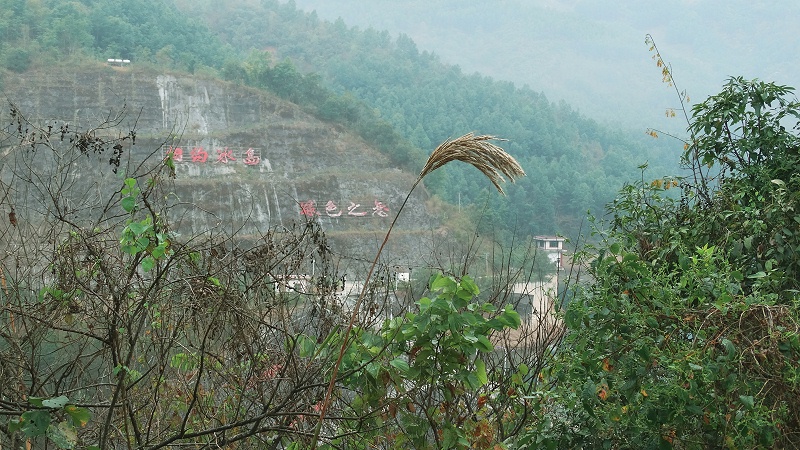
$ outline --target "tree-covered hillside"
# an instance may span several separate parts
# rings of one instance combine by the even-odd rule
[[[204,1],[104,0],[60,1],[0,0],[2,9],[0,59],[12,77],[27,70],[44,70],[48,64],[104,62],[108,58],[121,58],[163,69],[188,71],[269,89],[325,119],[358,131],[369,142],[390,155],[398,165],[418,170],[424,156],[436,143],[471,131],[493,134],[509,140],[503,146],[520,161],[528,174],[501,199],[488,196],[492,188],[476,176],[472,168],[453,165],[426,180],[428,188],[454,204],[477,209],[483,231],[491,230],[503,236],[560,233],[574,235],[587,210],[599,211],[622,184],[638,175],[637,166],[649,161],[656,177],[666,172],[660,155],[669,147],[602,126],[564,104],[552,104],[543,93],[475,74],[465,74],[457,67],[442,64],[436,54],[418,51],[415,43],[405,35],[394,38],[386,31],[348,27],[343,21],[327,22],[298,10],[292,2],[264,1]]]
[[[488,213],[482,222],[488,229],[515,229],[523,233],[574,232],[587,209],[599,211],[623,183],[638,175],[637,166],[646,162],[659,167],[661,152],[665,149],[603,126],[579,114],[568,105],[549,103],[545,94],[526,87],[522,88],[476,74],[465,74],[457,67],[442,64],[436,54],[418,50],[414,42],[404,34],[394,39],[387,31],[351,28],[341,20],[331,23],[297,10],[293,2],[229,2],[221,8],[213,2],[180,2],[182,8],[206,15],[212,28],[227,42],[245,48],[268,50],[277,61],[289,57],[299,69],[319,72],[327,84],[339,92],[347,92],[379,110],[380,114],[416,146],[428,150],[436,143],[472,130],[499,135],[510,140],[505,146],[519,160],[529,175],[509,191],[508,199],[486,202],[487,186],[476,178],[468,167],[452,167],[428,181],[428,185],[452,203],[486,206]]]
[[[591,117],[627,126],[668,128],[680,134],[686,123],[666,120],[661,109],[674,105],[670,92],[653,84],[651,60],[642,57],[644,35],[652,34],[668,53],[680,82],[697,101],[715,92],[726,77],[735,75],[770,80],[790,85],[800,85],[800,66],[795,58],[786,58],[800,49],[794,24],[800,12],[800,3],[787,2],[781,5],[745,0],[731,0],[723,3],[680,0],[665,2],[644,2],[637,0],[618,0],[612,3],[592,0],[507,0],[500,2],[492,0],[440,0],[433,2],[422,0],[294,0],[298,7],[306,11],[316,11],[320,18],[333,21],[341,16],[348,24],[408,34],[420,48],[435,51],[445,62],[458,64],[467,72],[477,71],[521,85],[527,84],[547,93],[548,98],[565,101]]]

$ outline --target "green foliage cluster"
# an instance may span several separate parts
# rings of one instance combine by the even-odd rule
[[[499,288],[483,298],[471,277],[434,276],[429,283],[433,293],[412,304],[387,276],[371,279],[364,300],[369,307],[354,319],[353,332],[342,332],[349,300],[340,290],[335,256],[316,221],[272,229],[260,236],[175,233],[186,212],[176,213],[169,192],[175,163],[158,151],[130,152],[135,131],[114,137],[100,132],[123,123],[123,114],[89,129],[52,127],[36,123],[11,106],[12,125],[1,132],[9,146],[0,180],[10,212],[0,227],[0,315],[0,445],[5,447],[112,448],[116,447],[157,448],[180,445],[248,448],[283,447],[306,448],[315,430],[320,431],[318,444],[327,448],[491,448],[518,434],[532,406],[522,398],[532,387],[529,368],[539,364],[538,353],[508,335],[527,332],[526,342],[540,342],[529,321],[523,321]],[[538,333],[551,332],[551,323],[539,320]],[[323,418],[323,399],[332,399]],[[332,398],[324,390],[332,379]]]
[[[82,0],[69,1],[51,0],[38,1],[28,0],[1,0],[0,5],[0,60],[5,68],[20,73],[31,67],[42,66],[58,61],[81,61],[91,58],[105,60],[111,58],[132,60],[138,64],[146,63],[193,72],[201,67],[219,68],[231,49],[221,43],[202,21],[182,14],[172,2],[149,0],[104,0],[100,1]]]
[[[20,415],[19,419],[12,419],[8,425],[8,433],[20,432],[28,438],[46,437],[60,449],[72,449],[78,444],[77,429],[86,425],[91,417],[89,410],[69,403],[69,397],[63,396],[46,399],[29,396],[28,401],[31,409]],[[88,449],[98,449],[94,445]],[[59,420],[60,415],[64,420]]]
[[[348,414],[360,419],[341,423],[341,438],[320,448],[377,448],[406,448],[410,445],[417,449],[438,448],[487,448],[496,441],[494,428],[490,425],[489,416],[493,414],[487,403],[489,396],[504,395],[492,374],[482,356],[495,350],[490,338],[493,332],[520,327],[521,317],[508,305],[499,311],[493,304],[476,301],[480,290],[468,275],[459,279],[435,274],[430,281],[431,291],[437,293],[432,298],[424,297],[416,302],[417,310],[384,322],[380,330],[354,329],[342,359],[341,370],[343,374],[342,387],[349,390]],[[298,348],[301,356],[327,360],[332,353],[339,351],[342,337],[335,333],[316,345],[312,336],[300,336]],[[524,364],[518,370],[526,371]]]
[[[593,282],[582,289],[566,311],[567,337],[555,364],[542,374],[556,386],[542,396],[539,419],[520,446],[527,448],[787,448],[800,434],[800,300],[797,289],[800,242],[796,230],[800,222],[798,121],[800,110],[790,88],[756,80],[730,79],[721,93],[694,107],[683,162],[693,169],[693,177],[681,180],[663,179],[627,185],[608,209],[612,217],[609,230],[600,232],[602,241],[587,254]],[[680,197],[666,195],[665,189],[680,187]]]

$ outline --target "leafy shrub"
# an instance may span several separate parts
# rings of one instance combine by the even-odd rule
[[[692,177],[639,182],[625,187],[608,209],[612,218],[607,231],[597,231],[601,242],[585,252],[593,281],[582,288],[563,316],[569,330],[556,364],[541,374],[555,385],[541,396],[539,419],[518,445],[523,448],[717,448],[784,448],[800,434],[800,358],[798,278],[800,241],[796,232],[800,217],[798,174],[800,163],[797,127],[788,128],[800,115],[791,87],[737,78],[729,80],[721,93],[694,107],[682,162],[692,170]],[[664,195],[667,189],[680,187],[680,196]]]

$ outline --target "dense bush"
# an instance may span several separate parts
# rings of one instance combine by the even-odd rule
[[[585,261],[594,280],[583,288],[564,314],[569,330],[557,362],[541,375],[552,382],[555,388],[542,394],[539,417],[521,447],[659,448],[787,448],[800,437],[800,357],[798,279],[800,210],[798,188],[800,163],[797,119],[800,111],[789,87],[738,78],[730,80],[719,94],[694,107],[682,161],[694,171],[687,179],[664,179],[627,185],[609,208],[612,218],[607,231],[598,231],[601,243],[588,249]]]

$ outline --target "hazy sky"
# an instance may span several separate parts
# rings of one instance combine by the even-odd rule
[[[467,74],[477,71],[494,78],[511,81],[543,92],[553,101],[563,99],[589,116],[636,127],[651,126],[681,133],[686,122],[664,117],[665,108],[680,106],[674,91],[664,84],[644,42],[646,33],[652,34],[664,58],[671,63],[679,87],[686,90],[693,103],[717,92],[729,76],[738,75],[800,87],[800,38],[800,3],[735,0],[681,0],[650,2],[638,0],[473,0],[295,0],[297,7],[308,11],[315,10],[321,19],[332,20],[341,17],[348,25],[389,31],[395,38],[400,32],[409,35],[421,50],[433,51],[446,63],[459,65]]]

